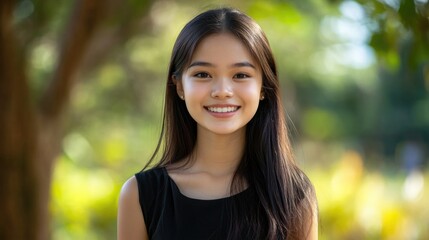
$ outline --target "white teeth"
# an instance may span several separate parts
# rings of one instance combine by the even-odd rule
[[[207,109],[212,112],[223,113],[229,112],[233,112],[237,110],[239,108],[237,107],[208,107]]]

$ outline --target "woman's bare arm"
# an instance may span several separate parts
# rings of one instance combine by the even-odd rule
[[[309,227],[308,225],[309,229],[308,234],[306,240],[318,240],[318,210],[317,201],[315,201],[311,204],[312,210],[312,217],[311,221],[308,222],[312,224]]]
[[[118,206],[117,229],[117,240],[149,240],[141,208],[139,202],[138,190],[137,185],[137,181],[134,176],[125,182],[121,190]]]

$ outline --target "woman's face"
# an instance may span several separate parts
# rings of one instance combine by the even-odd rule
[[[208,36],[199,43],[196,49],[189,65],[183,71],[182,79],[177,82],[177,91],[179,96],[183,96],[188,110],[193,119],[198,123],[198,131],[208,131],[217,134],[230,134],[241,130],[244,134],[245,126],[252,118],[255,114],[257,110],[261,96],[262,78],[261,68],[255,60],[242,42],[232,35],[227,33],[222,33]]]

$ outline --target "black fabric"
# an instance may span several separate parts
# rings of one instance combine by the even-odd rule
[[[245,198],[247,202],[250,198],[248,189],[242,192],[230,197],[212,200],[206,200],[194,199],[187,197],[180,192],[176,184],[169,176],[165,168],[161,167],[148,170],[135,174],[138,183],[139,199],[149,237],[150,240],[172,240],[176,239],[180,240],[207,239],[226,239],[231,220],[227,210],[229,206],[235,198]]]

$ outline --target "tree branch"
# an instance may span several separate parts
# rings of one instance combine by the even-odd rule
[[[41,103],[41,113],[46,118],[56,118],[61,115],[62,112],[67,105],[70,93],[75,80],[74,76],[78,69],[81,61],[94,33],[95,33],[102,18],[106,4],[100,0],[93,0],[89,1],[83,0],[78,0],[75,5],[73,12],[70,17],[68,25],[66,29],[62,40],[61,49],[56,69],[46,91],[42,96]]]

